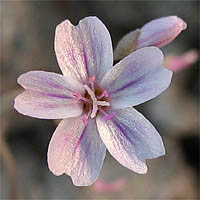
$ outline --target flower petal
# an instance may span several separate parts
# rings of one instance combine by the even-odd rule
[[[72,78],[84,83],[89,79],[87,78],[95,75],[96,81],[100,81],[106,71],[112,67],[113,61],[113,53],[112,44],[109,32],[103,23],[96,17],[87,17],[82,19],[77,26],[73,26],[68,19],[57,26],[55,36],[55,50],[58,62],[63,74],[66,76],[71,76]]]
[[[84,94],[84,87],[79,83],[73,80],[68,79],[62,75],[50,72],[38,71],[31,71],[21,75],[18,79],[18,83],[27,90],[15,98],[15,104],[14,106],[17,111],[25,115],[26,115],[38,118],[49,119],[61,119],[69,117],[73,117],[80,116],[82,112],[82,104],[78,102],[74,97],[73,94],[76,93]]]
[[[20,85],[25,89],[39,92],[47,94],[52,96],[71,97],[72,97],[74,92],[79,92],[80,94],[84,94],[85,89],[84,88],[80,83],[76,81],[69,78],[64,77],[63,75],[51,72],[39,71],[30,71],[19,76],[18,80],[17,80]]]
[[[172,72],[164,67],[163,66],[163,54],[158,48],[154,47],[146,47],[141,49],[134,52],[115,65],[104,77],[100,83],[100,87],[105,89],[109,92],[111,105],[114,108],[124,108],[134,106],[140,104],[153,98],[157,96],[165,90],[169,86],[172,76]]]
[[[175,39],[181,32],[183,30],[187,28],[187,24],[180,18],[176,16],[166,16],[168,17],[164,17],[153,20],[144,25],[141,29],[141,33],[138,39],[137,44],[137,49],[144,47],[151,46],[163,47]]]
[[[56,96],[45,94],[39,92],[27,90],[15,98],[15,102],[14,107],[19,113],[33,117],[43,119],[60,119],[79,116],[82,114],[82,104],[77,102],[78,101],[70,99],[67,97],[63,96]]]
[[[86,186],[90,185],[98,178],[106,153],[106,149],[98,133],[95,120],[89,120],[87,125],[85,125],[80,117],[76,118],[72,118],[63,120],[58,126],[53,135],[49,145],[48,154],[48,161],[49,169],[56,175],[61,175],[64,173],[72,177],[73,183],[78,186]]]
[[[102,139],[108,150],[115,159],[124,166],[131,170],[141,174],[146,173],[147,169],[145,162],[146,159],[150,159],[158,157],[164,155],[165,153],[164,145],[163,145],[161,137],[153,126],[143,115],[138,112],[133,108],[128,108],[124,109],[111,110],[107,113],[114,112],[116,116],[109,120],[105,121],[103,114],[98,115],[97,120],[97,127],[100,135]]]

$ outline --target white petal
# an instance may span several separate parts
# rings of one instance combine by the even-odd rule
[[[27,90],[16,97],[14,106],[17,111],[25,115],[38,118],[47,119],[61,119],[69,117],[73,117],[80,116],[82,112],[82,103],[78,102],[74,97],[73,94],[78,92],[83,95],[85,90],[83,86],[79,83],[75,81],[68,78],[68,79],[62,75],[50,72],[38,71],[31,71],[21,75],[18,79],[19,84]]]
[[[79,92],[80,94],[84,94],[85,89],[84,89],[83,85],[76,81],[69,78],[64,77],[63,75],[51,72],[39,71],[30,71],[28,72],[23,74],[19,76],[17,80],[20,85],[25,89],[40,92],[47,94],[52,94],[52,96],[61,96],[72,97],[74,92]]]
[[[146,159],[150,159],[158,157],[164,155],[165,153],[164,145],[163,145],[161,137],[151,123],[141,114],[132,108],[125,108],[127,109],[110,110],[109,113],[113,111],[116,115],[112,119],[105,121],[102,115],[98,115],[97,120],[97,125],[99,133],[102,139],[108,150],[115,159],[124,166],[131,170],[141,174],[146,173],[147,169],[145,162]]]
[[[172,72],[163,66],[163,54],[158,48],[154,47],[146,47],[141,49],[134,52],[115,65],[103,78],[100,84],[100,87],[105,89],[109,92],[111,101],[111,106],[114,108],[124,108],[134,106],[140,104],[153,98],[157,96],[165,90],[169,85],[171,81],[172,76]]]
[[[74,184],[78,186],[86,186],[90,185],[98,178],[106,153],[106,149],[98,133],[95,120],[89,120],[88,124],[86,125],[83,123],[81,117],[76,118],[72,118],[63,120],[59,125],[55,131],[50,142],[48,152],[48,161],[49,169],[56,175],[61,175],[65,173],[71,177]]]
[[[109,32],[103,23],[96,17],[87,17],[82,19],[77,26],[73,26],[68,19],[57,26],[55,36],[55,50],[59,66],[65,76],[70,76],[75,79],[83,83],[87,83],[88,77],[95,76],[96,81],[100,81],[106,71],[112,67],[113,61],[113,53],[112,44]]]
[[[26,90],[21,94],[16,97],[15,100],[14,108],[21,114],[37,118],[44,119],[60,119],[79,116],[82,114],[82,104],[76,101],[64,96],[52,95],[45,94],[38,92]]]

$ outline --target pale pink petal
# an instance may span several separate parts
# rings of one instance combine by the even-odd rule
[[[20,85],[25,89],[44,93],[45,94],[52,94],[52,96],[58,96],[73,97],[74,92],[79,92],[80,94],[84,94],[84,87],[78,82],[69,78],[64,77],[63,75],[52,72],[38,71],[30,71],[19,76],[17,80]]]
[[[193,50],[189,51],[180,56],[167,56],[165,59],[166,67],[171,70],[175,72],[183,70],[195,63],[198,60],[199,56],[199,52],[196,50]]]
[[[80,116],[82,112],[82,104],[76,100],[73,94],[76,93],[84,94],[84,87],[79,83],[75,81],[58,74],[50,72],[38,71],[31,71],[21,75],[18,79],[18,82],[26,91],[16,97],[14,106],[16,110],[22,114],[27,115],[33,117],[47,119],[61,119],[69,117],[73,117]]]
[[[163,143],[161,138],[157,131],[153,126],[143,115],[138,112],[133,108],[125,108],[127,109],[122,109],[106,111],[109,113],[114,112],[116,116],[109,120],[105,120],[103,115],[99,114],[97,118],[97,127],[100,135],[103,141],[111,155],[121,164],[129,169],[141,174],[146,173],[147,171],[147,167],[144,160],[155,158],[164,155],[165,151]]]
[[[119,192],[123,190],[126,184],[126,179],[124,178],[119,178],[121,179],[116,179],[118,180],[108,182],[100,179],[101,180],[96,181],[92,187],[92,188],[95,192],[104,193],[110,193]]]
[[[34,91],[26,90],[21,94],[16,97],[15,100],[14,108],[21,114],[37,118],[44,119],[60,119],[79,116],[82,114],[82,104],[77,102],[77,100],[69,98],[68,96],[61,96],[57,94],[48,94]]]
[[[151,46],[163,47],[175,39],[181,32],[181,31],[186,29],[187,28],[187,24],[180,18],[176,16],[169,16],[167,17],[159,18],[151,21],[144,25],[141,29],[141,33],[139,36],[137,43],[137,49],[144,47]]]
[[[172,72],[164,67],[163,66],[163,54],[158,48],[154,47],[146,47],[141,49],[134,52],[115,65],[104,77],[100,83],[100,87],[107,90],[110,96],[110,100],[112,108],[124,108],[134,106],[140,104],[153,98],[157,96],[165,90],[169,85],[171,81],[172,76]]]
[[[74,79],[84,83],[88,80],[89,77],[94,76],[96,77],[96,81],[100,81],[106,71],[112,67],[113,61],[113,53],[112,44],[109,32],[103,23],[96,17],[87,17],[82,19],[77,26],[73,26],[69,20],[66,20],[57,26],[55,36],[55,50],[58,62],[63,74],[66,76],[70,76]]]
[[[95,120],[89,120],[87,126],[82,120],[82,116],[77,118],[71,118],[63,120],[58,126],[53,135],[49,145],[48,154],[48,161],[49,169],[56,175],[61,175],[65,173],[71,177],[74,185],[81,186],[86,186],[90,185],[98,178],[106,153],[106,149],[98,133]]]

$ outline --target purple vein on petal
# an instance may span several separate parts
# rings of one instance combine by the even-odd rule
[[[52,87],[53,88],[65,90],[68,91],[66,90],[73,92],[73,91],[66,87],[62,85],[55,82],[54,80],[50,80],[40,79],[41,80],[37,80],[37,84],[46,85],[48,85]]]
[[[122,137],[123,138],[124,137],[133,145],[134,145],[132,140],[131,139],[128,135],[123,132],[125,132],[123,128],[122,129],[122,125],[118,124],[115,120],[113,120],[113,124],[117,125],[115,126],[121,131],[119,132],[123,134]],[[128,127],[125,128],[128,129]]]
[[[137,143],[138,143],[143,146],[146,146],[147,144],[146,145],[143,139],[142,135],[137,134],[131,135],[134,137],[130,138],[126,133],[126,132],[131,133],[133,134],[133,130],[131,128],[124,124],[120,124],[113,120],[113,122],[120,131],[121,136],[126,138],[130,143],[130,144],[134,146],[135,150],[137,149]],[[136,151],[137,156],[142,160],[145,158],[141,155],[142,154]],[[140,133],[139,132],[142,130],[142,127],[139,127],[135,126],[136,132]],[[148,150],[151,151],[151,149]],[[134,138],[134,142],[133,140]]]
[[[32,90],[26,90],[29,91],[34,92],[44,95],[52,97],[58,98],[71,99],[72,97],[64,95],[59,94],[55,94],[42,92],[40,90],[40,92]]]
[[[74,151],[72,153],[72,158],[76,152],[78,148],[79,147],[84,135],[85,135],[86,130],[86,126],[85,126],[83,131],[77,143],[74,148]]]
[[[91,145],[91,143],[89,143],[88,145],[87,143],[87,148],[86,149],[84,158],[82,166],[82,170],[83,169],[88,155]]]
[[[88,62],[85,49],[83,45],[83,57],[86,70],[88,78],[89,77],[90,77],[88,66]]]
[[[142,80],[143,80],[146,75],[145,73],[144,75],[135,80],[132,81],[125,85],[120,88],[116,89],[118,90],[112,91],[112,94],[114,94],[123,90],[135,84],[136,84]]]

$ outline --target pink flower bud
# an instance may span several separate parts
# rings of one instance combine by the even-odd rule
[[[139,36],[137,43],[137,49],[148,46],[153,46],[162,47],[166,45],[176,38],[181,32],[183,30],[187,28],[187,24],[180,18],[176,16],[167,16],[169,17],[165,17],[153,20],[144,25],[141,29],[141,33]]]
[[[119,179],[118,179],[114,181],[110,182],[106,182],[106,181],[100,179],[96,182],[95,183],[92,188],[95,192],[102,193],[111,193],[118,192],[122,191],[125,187],[127,183],[127,180],[125,178],[121,178]]]
[[[180,56],[173,55],[171,56],[167,56],[165,60],[166,67],[169,69],[170,69],[175,72],[180,71],[190,66],[198,60],[199,56],[199,52],[196,50],[191,50],[187,52]]]

